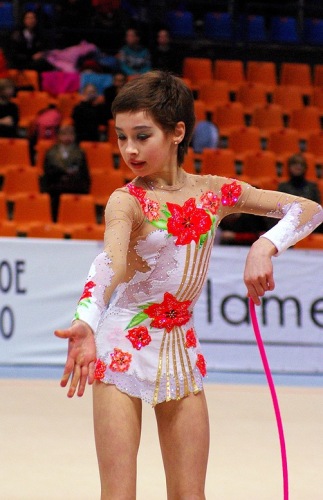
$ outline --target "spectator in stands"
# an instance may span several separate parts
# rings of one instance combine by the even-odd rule
[[[219,133],[218,129],[211,121],[207,120],[200,120],[197,124],[194,130],[192,138],[192,146],[195,153],[202,153],[204,148],[217,148],[219,141]]]
[[[80,103],[76,105],[72,113],[72,120],[73,118],[76,134],[76,138],[77,142],[86,141],[98,141],[100,137],[99,127],[101,116],[101,106],[99,103],[97,88],[93,84],[88,84],[84,86],[82,93],[83,99]]]
[[[15,91],[13,83],[9,79],[1,78],[0,81],[0,137],[17,137],[17,129],[19,118],[19,111],[17,105],[11,101]]]
[[[320,192],[317,183],[306,179],[307,162],[302,154],[295,154],[288,158],[288,168],[289,180],[280,183],[277,190],[283,192],[290,194],[304,197],[320,204],[321,202]],[[323,226],[322,224],[314,231],[322,233],[323,231]]]
[[[88,194],[90,187],[90,177],[85,152],[75,143],[75,132],[73,126],[64,124],[60,127],[56,144],[51,147],[46,153],[44,161],[44,174],[42,179],[43,191],[48,192],[51,198],[52,217],[54,222],[57,219],[59,204],[59,198],[62,193]]]
[[[11,49],[10,54],[12,58],[12,67],[20,69],[34,69],[38,71],[50,70],[54,67],[45,60],[45,50],[48,48],[45,43],[40,33],[37,17],[34,11],[27,10],[24,14],[21,28],[14,31],[11,36]]]
[[[317,183],[306,180],[306,175],[307,165],[306,160],[302,154],[293,154],[288,160],[288,170],[289,178],[287,181],[280,183],[278,187],[278,191],[285,192],[292,195],[301,196],[310,199],[319,203],[321,202],[320,198],[320,194]]]
[[[169,31],[166,28],[158,29],[155,45],[152,49],[152,65],[153,69],[168,70],[175,74],[181,74],[181,61],[172,44]]]
[[[126,29],[125,44],[120,50],[117,55],[122,72],[127,75],[133,75],[145,73],[151,69],[151,55],[149,50],[142,45],[140,30],[133,28]]]
[[[104,89],[104,101],[101,106],[100,110],[101,114],[100,122],[102,125],[106,125],[107,121],[112,118],[111,107],[113,101],[116,96],[120,90],[125,84],[127,80],[126,75],[121,72],[117,72],[113,77],[113,81],[112,85]]]

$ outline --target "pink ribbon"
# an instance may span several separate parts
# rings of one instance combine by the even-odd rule
[[[270,390],[275,413],[279,436],[281,454],[283,477],[283,482],[284,500],[288,500],[289,496],[288,489],[288,471],[286,450],[283,426],[280,411],[278,400],[270,368],[268,362],[259,327],[254,302],[249,298],[249,308],[253,327],[256,339],[260,353],[264,369]]]

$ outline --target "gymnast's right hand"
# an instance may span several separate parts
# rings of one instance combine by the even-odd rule
[[[89,325],[82,321],[76,320],[69,329],[57,330],[54,333],[58,338],[68,339],[68,349],[67,358],[62,378],[60,383],[61,387],[66,387],[70,379],[70,384],[67,395],[69,398],[73,397],[76,392],[79,397],[83,396],[87,382],[91,385],[94,381],[94,375],[96,355],[96,350],[93,332]]]

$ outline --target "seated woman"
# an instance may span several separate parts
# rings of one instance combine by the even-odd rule
[[[75,142],[75,137],[74,128],[70,125],[62,125],[59,130],[57,143],[48,150],[45,157],[44,164],[43,190],[51,195],[51,204],[53,221],[57,220],[59,204],[59,198],[62,193],[88,194],[90,187],[90,178],[85,153]]]

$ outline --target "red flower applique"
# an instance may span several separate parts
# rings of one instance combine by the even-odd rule
[[[145,197],[146,192],[142,187],[138,187],[131,183],[130,182],[127,186],[129,193],[136,197],[140,204],[145,215],[149,221],[157,220],[159,216],[159,209],[160,207],[158,202]]]
[[[221,200],[222,204],[226,206],[234,206],[237,202],[241,194],[242,189],[240,184],[239,184],[235,181],[231,182],[233,183],[228,184],[224,184],[221,188],[221,195],[222,193]]]
[[[79,300],[80,301],[86,298],[88,298],[92,297],[92,288],[94,288],[96,286],[94,282],[93,281],[89,281],[85,284],[84,289],[82,295]]]
[[[118,348],[114,348],[114,352],[110,354],[112,359],[110,364],[109,367],[112,371],[117,372],[124,372],[128,370],[131,362],[132,356],[130,353],[124,352],[120,349]]]
[[[140,201],[143,211],[148,220],[150,221],[158,219],[159,215],[159,209],[160,207],[158,202],[147,198],[145,198],[141,201]]]
[[[212,225],[212,221],[209,214],[203,209],[196,207],[196,202],[194,198],[191,198],[186,201],[182,207],[176,204],[168,203],[166,204],[171,214],[167,222],[167,229],[170,234],[177,237],[175,244],[178,245],[184,245],[194,241],[198,243],[200,236],[208,232]]]
[[[127,188],[130,194],[134,195],[139,201],[144,199],[145,197],[146,192],[143,188],[135,186],[134,184],[130,183],[127,186]]]
[[[192,347],[196,347],[197,343],[195,333],[193,327],[186,332],[186,338],[185,347],[188,348]]]
[[[205,210],[209,210],[213,215],[217,213],[220,203],[220,201],[217,195],[212,191],[206,191],[200,198],[202,205]]]
[[[164,295],[164,299],[162,303],[158,304],[153,304],[142,311],[152,319],[151,326],[157,328],[164,328],[168,332],[170,332],[174,326],[180,326],[186,324],[191,317],[192,313],[188,308],[192,302],[188,300],[180,302],[171,294],[167,292]]]
[[[98,359],[97,358],[96,363],[94,377],[94,378],[98,380],[102,380],[104,377],[107,366],[102,360]]]
[[[147,345],[151,342],[151,338],[148,332],[148,329],[144,326],[140,326],[142,327],[137,327],[132,329],[128,331],[128,335],[126,335],[126,338],[128,338],[132,344],[135,349],[139,350],[143,347]]]
[[[205,377],[207,372],[206,368],[206,364],[204,356],[202,354],[198,354],[197,359],[196,365],[198,368],[202,376]]]

